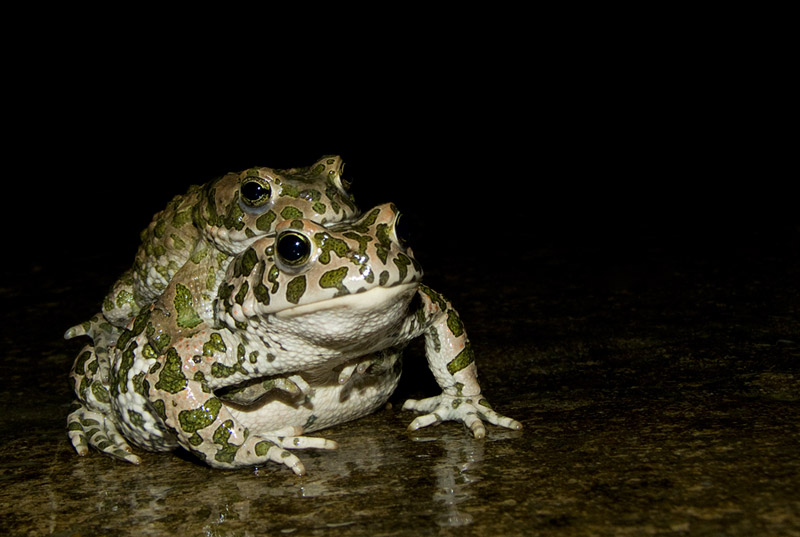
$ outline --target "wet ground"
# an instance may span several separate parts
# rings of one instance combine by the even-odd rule
[[[75,456],[64,429],[71,397],[65,377],[82,342],[61,340],[62,330],[90,315],[119,266],[93,251],[33,260],[19,270],[6,269],[2,289],[2,414],[0,418],[0,533],[4,535],[337,535],[540,535],[544,536],[665,535],[800,536],[800,230],[792,226],[776,236],[764,229],[737,240],[714,241],[638,237],[636,246],[587,241],[572,247],[537,246],[535,239],[512,251],[514,262],[483,263],[423,244],[427,283],[449,296],[461,313],[476,351],[483,389],[497,409],[525,424],[520,432],[490,428],[486,439],[476,442],[461,425],[448,423],[411,435],[404,429],[414,416],[399,409],[405,397],[431,396],[435,390],[418,345],[407,351],[404,380],[389,407],[363,419],[324,431],[324,436],[340,443],[338,452],[301,452],[309,475],[300,478],[278,465],[239,471],[212,470],[181,454],[145,454],[139,468],[98,455]]]

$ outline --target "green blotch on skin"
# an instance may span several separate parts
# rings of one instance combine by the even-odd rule
[[[104,404],[110,404],[110,398],[108,390],[98,382],[93,382],[91,387],[91,391],[95,398],[100,402]]]
[[[408,271],[408,266],[411,265],[411,260],[404,254],[400,253],[393,260],[394,264],[398,267],[400,279],[401,282],[406,278]]]
[[[280,284],[278,280],[280,275],[280,272],[276,265],[272,265],[268,271],[267,280],[273,284],[272,288],[270,292],[274,294],[279,290]]]
[[[222,446],[215,455],[215,459],[220,462],[228,463],[232,463],[240,446],[239,445],[228,443],[232,432],[231,430],[234,425],[232,420],[226,420],[223,424],[218,427],[215,431],[212,438],[213,442]]]
[[[233,462],[236,454],[240,446],[233,444],[227,444],[217,451],[215,455],[215,459],[220,462],[229,463]]]
[[[216,284],[216,274],[213,267],[209,267],[206,280],[206,290],[212,291]]]
[[[225,227],[229,229],[235,229],[239,232],[244,226],[244,213],[238,203],[238,192],[233,201],[230,203],[228,213],[224,220]]]
[[[231,297],[234,287],[223,282],[220,285],[217,294],[218,298],[222,301],[227,301]]]
[[[288,220],[303,219],[304,217],[303,213],[298,209],[291,206],[287,206],[280,212],[281,216],[284,220]]]
[[[391,246],[391,239],[389,235],[390,227],[386,224],[381,224],[377,226],[376,232],[376,236],[378,243],[375,248],[378,256],[381,261],[386,264]]]
[[[234,374],[238,369],[236,365],[232,366],[228,366],[215,361],[211,368],[211,375],[217,378],[226,378]]]
[[[87,350],[80,354],[77,358],[74,365],[74,370],[77,375],[85,375],[85,365],[87,360],[92,356],[92,352]]]
[[[173,247],[178,250],[182,250],[186,247],[186,243],[182,238],[175,234],[171,234],[171,238],[173,243]]]
[[[85,428],[90,427],[99,427],[100,423],[96,420],[89,418],[85,418],[80,420],[80,424]]]
[[[424,284],[419,286],[420,291],[421,291],[427,295],[433,303],[437,305],[442,312],[447,311],[447,305],[445,299],[438,293]]]
[[[474,362],[474,355],[469,342],[465,346],[465,347],[452,361],[447,364],[447,369],[450,374],[454,374],[462,370]]]
[[[123,290],[117,294],[115,303],[117,307],[123,307],[126,305],[134,306],[135,304],[134,295],[127,291]]]
[[[208,255],[208,249],[204,243],[200,243],[193,251],[190,257],[190,259],[193,263],[198,264]]]
[[[300,193],[299,196],[300,197],[307,200],[317,202],[321,200],[322,194],[319,190],[313,189],[308,189],[310,190],[305,190]]]
[[[287,197],[299,198],[300,192],[298,188],[288,183],[284,183],[281,192],[280,196],[283,197],[289,196]]]
[[[297,304],[304,293],[306,289],[306,279],[304,274],[293,279],[287,283],[286,296],[287,301],[294,304]]]
[[[368,233],[370,228],[375,222],[381,210],[375,207],[368,215],[357,222],[353,227],[353,229],[361,233]]]
[[[319,201],[312,205],[313,210],[317,213],[320,214],[324,214],[327,208],[325,204]]]
[[[189,289],[185,286],[181,284],[176,284],[176,294],[174,300],[174,304],[177,314],[176,323],[183,328],[194,328],[203,322],[193,307],[193,298]]]
[[[211,398],[197,409],[181,411],[178,416],[181,427],[187,433],[195,433],[200,430],[213,424],[217,417],[222,406],[221,401],[217,398]]]
[[[368,235],[362,235],[358,233],[352,232],[347,232],[343,235],[350,239],[358,242],[359,246],[358,250],[358,254],[365,257],[367,248],[369,242],[372,241],[372,237]]]
[[[265,285],[262,283],[258,283],[253,289],[253,293],[257,300],[259,302],[268,306],[270,302],[269,292]]]
[[[328,264],[331,260],[331,250],[340,258],[345,257],[349,250],[347,243],[343,240],[331,237],[328,233],[317,233],[314,237],[315,242],[321,251],[318,258],[319,262],[323,264]]]
[[[428,332],[426,336],[426,345],[430,339],[430,344],[432,345],[435,352],[441,352],[441,343],[438,330],[434,327],[431,327]]]
[[[142,371],[133,377],[132,382],[133,387],[135,392],[141,395],[145,398],[147,398],[149,394],[150,388],[149,382],[145,378],[146,372]]]
[[[68,431],[83,431],[83,427],[80,422],[74,421],[75,422],[70,422],[68,425]]]
[[[226,352],[227,348],[220,334],[215,332],[210,335],[209,339],[203,346],[203,356],[213,356],[215,351]]]
[[[156,359],[158,355],[150,343],[146,343],[142,349],[141,353],[144,358],[149,359]]]
[[[142,429],[144,425],[144,419],[140,413],[130,409],[128,409],[128,417],[130,422],[134,425]]]
[[[176,227],[181,227],[186,224],[192,222],[192,211],[193,210],[189,209],[184,211],[175,213],[172,220],[172,224]]]
[[[255,224],[257,229],[261,231],[269,231],[277,217],[277,215],[271,210],[258,217]]]
[[[264,457],[268,454],[269,449],[275,445],[271,442],[267,441],[263,441],[257,443],[254,448],[256,455],[260,457]]]
[[[163,420],[167,420],[165,408],[165,401],[160,399],[153,402],[152,405],[157,415]]]
[[[119,393],[127,393],[127,376],[129,371],[132,367],[134,362],[134,352],[137,346],[136,342],[132,342],[121,355],[118,373],[117,376]]]
[[[235,297],[235,302],[241,305],[243,304],[247,294],[249,290],[249,285],[247,281],[244,281],[242,285],[237,293]]]
[[[154,236],[160,239],[164,237],[166,227],[166,223],[163,219],[159,219],[154,227]]]
[[[181,360],[176,349],[172,347],[167,352],[164,362],[164,366],[159,374],[159,379],[155,386],[156,389],[162,390],[172,394],[175,394],[182,390],[186,387],[188,381],[182,371],[182,367]]]
[[[118,396],[119,394],[118,386],[117,382],[117,378],[112,371],[109,379],[110,383],[108,387],[109,393],[112,398]],[[81,400],[85,400],[86,398],[85,390],[89,388],[88,380],[84,377],[81,381],[77,391],[78,395]]]
[[[388,224],[379,224],[376,229],[376,233],[375,234],[378,241],[381,245],[388,247],[392,243],[390,234],[391,228]]]
[[[141,334],[145,330],[148,325],[149,320],[151,314],[149,310],[144,312],[137,316],[132,327],[130,331],[133,336],[137,336]],[[117,346],[119,349],[119,342]]]
[[[347,266],[326,272],[320,277],[319,284],[321,288],[335,288],[339,290],[338,296],[349,293],[347,289],[342,285],[343,280],[347,275],[349,270]]]
[[[463,324],[460,319],[457,313],[453,310],[449,310],[447,313],[447,324],[448,328],[453,335],[457,337],[461,336],[464,332]]]
[[[153,336],[150,338],[153,343],[155,343],[155,347],[160,355],[161,355],[168,346],[169,346],[171,339],[169,335],[163,332]]]
[[[258,262],[258,257],[254,249],[251,247],[238,257],[234,269],[235,269],[234,273],[235,277],[245,276],[249,276],[255,266]]]

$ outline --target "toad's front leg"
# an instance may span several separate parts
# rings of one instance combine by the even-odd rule
[[[475,438],[483,438],[486,432],[483,420],[498,426],[518,430],[523,427],[519,422],[494,411],[483,396],[477,378],[477,370],[472,349],[460,318],[448,300],[423,284],[419,292],[422,302],[412,322],[425,337],[425,345],[429,366],[442,391],[441,395],[421,400],[407,400],[403,406],[403,410],[413,410],[425,413],[414,420],[409,426],[411,431],[447,420],[461,421],[471,430]]]

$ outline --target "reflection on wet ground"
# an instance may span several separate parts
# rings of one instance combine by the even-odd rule
[[[619,260],[552,251],[527,252],[528,262],[489,283],[479,266],[427,267],[426,281],[449,297],[460,311],[475,348],[484,391],[498,411],[522,421],[526,429],[518,432],[491,427],[485,440],[475,441],[460,424],[445,424],[410,436],[405,429],[414,415],[399,409],[404,398],[433,395],[433,386],[419,347],[409,348],[403,380],[390,408],[323,432],[341,446],[337,452],[300,452],[309,474],[300,478],[278,465],[243,471],[214,471],[181,454],[145,454],[139,468],[95,454],[77,458],[69,445],[63,426],[71,398],[65,376],[81,342],[61,340],[62,330],[89,314],[111,276],[90,262],[70,274],[43,265],[35,275],[4,285],[2,390],[0,528],[3,535],[649,535],[800,535],[800,255],[779,248],[770,252],[746,251],[724,258],[674,257],[654,249],[644,258]]]

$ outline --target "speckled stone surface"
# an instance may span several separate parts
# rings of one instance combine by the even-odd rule
[[[690,246],[661,238],[642,247],[586,243],[568,247],[532,247],[518,251],[499,279],[473,258],[440,252],[423,239],[418,255],[427,270],[426,281],[452,299],[467,326],[476,352],[483,389],[495,407],[525,424],[520,433],[491,427],[485,440],[475,442],[461,425],[449,423],[410,436],[404,429],[414,416],[398,409],[406,396],[432,395],[435,389],[418,345],[406,352],[404,379],[390,407],[363,419],[327,430],[323,435],[341,444],[338,452],[301,452],[309,474],[300,478],[276,464],[254,470],[222,471],[209,469],[180,454],[146,454],[139,468],[94,453],[78,458],[68,443],[64,423],[71,397],[65,377],[81,342],[61,340],[62,330],[89,315],[118,270],[96,252],[5,268],[2,290],[2,413],[0,417],[0,535],[90,536],[95,535],[325,535],[348,536],[419,535],[544,535],[551,536],[656,535],[798,536],[800,531],[800,232],[794,227],[777,238],[758,234],[713,248],[698,240]]]

